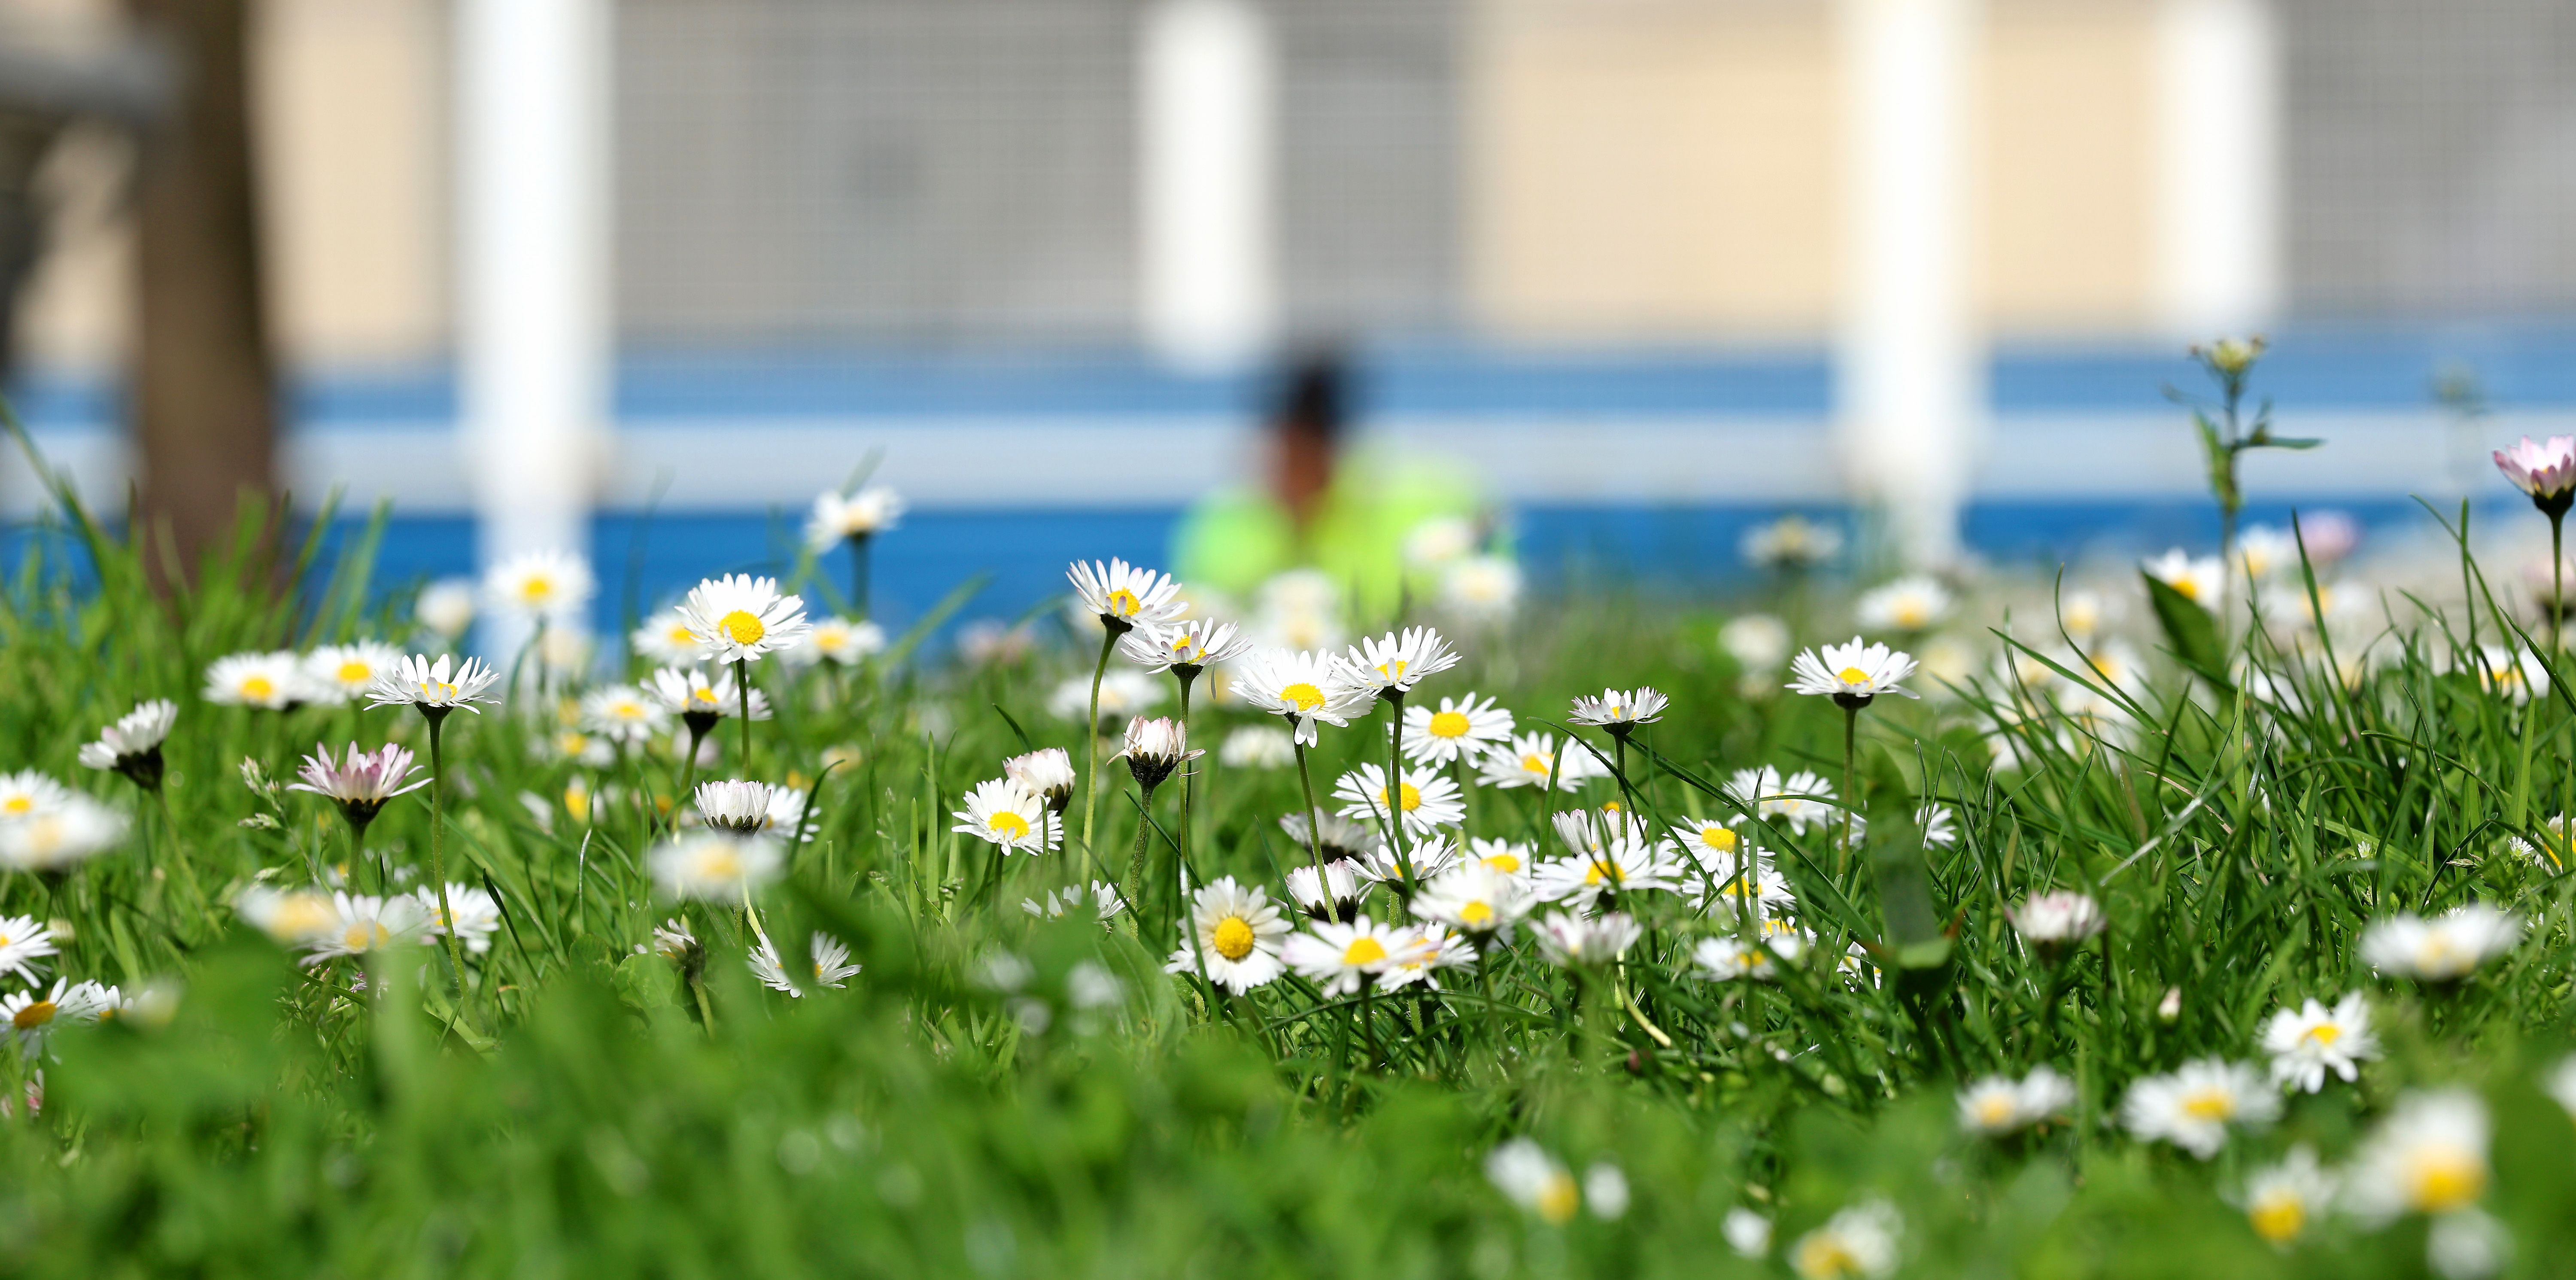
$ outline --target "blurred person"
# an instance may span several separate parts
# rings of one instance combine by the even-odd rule
[[[1267,482],[1233,484],[1202,497],[1186,512],[1174,536],[1173,563],[1182,580],[1246,599],[1274,575],[1301,567],[1321,570],[1367,615],[1382,616],[1426,595],[1439,578],[1406,571],[1440,567],[1420,563],[1425,527],[1443,531],[1442,544],[1457,540],[1452,530],[1468,529],[1460,555],[1486,539],[1493,521],[1476,485],[1458,469],[1432,462],[1393,459],[1377,446],[1344,451],[1352,414],[1348,366],[1339,352],[1321,351],[1299,359],[1288,372],[1267,422]]]

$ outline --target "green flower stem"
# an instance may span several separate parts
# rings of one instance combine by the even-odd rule
[[[748,657],[736,659],[735,665],[738,687],[739,711],[741,722],[742,751],[741,776],[747,779],[752,778],[752,737],[751,694]]]
[[[1304,811],[1308,819],[1309,844],[1319,888],[1326,884],[1323,860],[1320,851],[1320,821],[1309,770],[1307,748],[1302,742],[1295,741],[1292,728],[1292,739],[1305,806]]]
[[[1086,863],[1091,874],[1098,875],[1104,870],[1093,847],[1098,786],[1097,773],[1099,765],[1099,695],[1106,668],[1119,633],[1116,628],[1104,625],[1105,635],[1091,684],[1088,715],[1082,729],[1087,741],[1087,760],[1084,778],[1084,808],[1082,840]],[[1131,898],[1131,909],[1136,905]]]
[[[456,977],[458,1010],[463,1013],[468,997],[467,979],[455,925],[456,918],[450,903],[443,859],[443,801],[444,781],[442,729],[444,719],[453,708],[423,706],[423,713],[428,722],[431,760],[432,837],[431,844],[432,868],[441,915],[442,935]]]
[[[1137,923],[1140,936],[1144,934],[1141,895],[1152,827],[1150,809],[1156,787],[1140,783],[1139,818],[1137,836],[1131,863],[1124,881],[1124,891],[1132,913],[1138,917]]]
[[[1860,708],[1856,705],[1845,705],[1846,719],[1843,758],[1843,799],[1845,810],[1844,837],[1836,859],[1836,876],[1839,881],[1848,873],[1853,850],[1856,807],[1860,800],[1854,786],[1856,725]]]
[[[1390,709],[1389,766],[1385,800],[1389,819],[1389,836],[1401,877],[1398,887],[1399,896],[1409,903],[1418,886],[1404,838],[1405,810],[1403,803],[1401,773],[1401,742],[1405,693],[1399,689],[1390,689],[1383,696]]]

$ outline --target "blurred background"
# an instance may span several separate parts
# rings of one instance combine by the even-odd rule
[[[1856,521],[1866,552],[1892,565],[2047,564],[2086,549],[2214,548],[2215,524],[2180,395],[2200,392],[2185,346],[2233,332],[2271,337],[2257,384],[2290,432],[2331,443],[2251,465],[2255,515],[2330,504],[2373,524],[2409,518],[2409,498],[2499,497],[2485,447],[2567,425],[2576,381],[2576,8],[2541,0],[0,0],[0,275],[12,398],[42,447],[104,511],[141,510],[183,548],[203,544],[250,485],[347,524],[390,499],[389,576],[454,574],[535,547],[586,549],[601,568],[603,624],[711,571],[792,566],[807,503],[865,470],[910,499],[901,534],[875,547],[878,613],[900,623],[976,570],[994,574],[973,612],[1007,614],[1056,591],[1074,554],[1170,563],[1183,511],[1225,485],[1262,485],[1293,368],[1331,377],[1347,455],[1443,461],[1543,586],[1586,574],[1709,590],[1741,572],[1740,532],[1789,510]],[[14,521],[38,507],[26,466],[0,460],[0,500]]]

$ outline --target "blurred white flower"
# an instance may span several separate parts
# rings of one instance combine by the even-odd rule
[[[1870,1200],[1842,1209],[1821,1226],[1805,1234],[1790,1247],[1789,1261],[1802,1280],[1847,1280],[1852,1277],[1884,1278],[1895,1270],[1903,1219],[1894,1206],[1883,1200]]]
[[[232,654],[218,659],[208,667],[203,696],[208,702],[276,710],[313,700],[301,659],[289,651]]]
[[[1336,920],[1319,920],[1310,925],[1310,932],[1292,934],[1283,942],[1282,960],[1327,996],[1350,995],[1377,981],[1380,975],[1392,968],[1402,950],[1420,944],[1392,927],[1376,923],[1363,914],[1347,924]]]
[[[1614,912],[1586,918],[1561,911],[1551,913],[1535,926],[1542,954],[1550,963],[1567,968],[1603,965],[1619,959],[1642,935],[1641,929],[1629,915]]]
[[[1403,541],[1402,554],[1407,563],[1419,567],[1437,567],[1447,565],[1470,554],[1478,544],[1475,523],[1460,516],[1436,516],[1421,521],[1410,530]]]
[[[2267,1022],[2261,1036],[2262,1047],[2271,1057],[2271,1071],[2275,1082],[2311,1093],[2321,1091],[2325,1074],[2330,1070],[2348,1083],[2357,1079],[2357,1062],[2378,1057],[2380,1048],[2370,1027],[2369,1009],[2363,994],[2349,993],[2330,1008],[2310,997],[2299,1009],[2281,1008]]]
[[[2172,588],[2181,595],[2206,609],[2216,611],[2224,601],[2228,583],[2224,567],[2217,556],[2194,558],[2181,548],[2173,548],[2161,556],[2142,562],[2145,573]]]
[[[595,594],[595,581],[586,560],[562,551],[539,551],[518,555],[494,565],[484,576],[482,588],[485,603],[495,611],[523,617],[567,618],[579,615]]]
[[[1785,623],[1769,614],[1748,614],[1731,619],[1719,629],[1718,644],[1748,673],[1766,674],[1775,670],[1788,660],[1792,646],[1791,635]]]
[[[452,642],[462,637],[472,625],[477,613],[476,587],[469,579],[449,578],[429,583],[414,601],[413,616],[419,625]]]
[[[648,856],[648,869],[666,897],[738,905],[753,891],[775,879],[782,869],[783,856],[777,843],[764,837],[741,837],[715,830],[686,835],[655,848]]]
[[[1893,631],[1918,634],[1939,625],[1953,613],[1956,603],[1953,594],[1934,577],[1918,574],[1897,579],[1861,594],[1855,606],[1855,620],[1863,631]]]
[[[1515,1138],[1500,1145],[1486,1158],[1485,1169],[1488,1179],[1508,1200],[1552,1224],[1561,1225],[1571,1220],[1581,1208],[1582,1190],[1565,1167],[1529,1138]]]
[[[2268,1242],[2283,1247],[2295,1242],[2331,1207],[2337,1190],[2335,1179],[2321,1167],[2313,1149],[2303,1144],[2294,1146],[2283,1161],[2259,1169],[2249,1176],[2237,1200],[2253,1230]]]
[[[895,529],[906,510],[906,502],[894,489],[883,485],[868,485],[849,495],[833,489],[817,496],[806,524],[807,545],[819,555],[844,540],[865,538]]]
[[[2225,1145],[2231,1127],[2260,1127],[2269,1124],[2281,1111],[2280,1096],[2251,1065],[2213,1057],[2188,1062],[2172,1073],[2145,1077],[2133,1082],[2121,1105],[2122,1121],[2142,1141],[2168,1141],[2206,1161]]]
[[[1294,740],[1286,730],[1264,725],[1254,725],[1235,728],[1221,741],[1217,754],[1219,761],[1227,767],[1266,769],[1287,768],[1295,762]]]
[[[2358,945],[2362,959],[2382,974],[2433,982],[2460,981],[2487,961],[2508,951],[2519,941],[2523,929],[2521,917],[2475,901],[2428,920],[2407,912],[2373,922],[2365,931]]]
[[[2002,1075],[1988,1076],[1970,1085],[1957,1096],[1960,1126],[1969,1133],[2000,1137],[2061,1116],[2074,1106],[2078,1097],[2073,1083],[2048,1066],[2037,1066],[2018,1082]]]
[[[1399,817],[1407,834],[1420,835],[1463,821],[1465,810],[1457,782],[1442,774],[1425,771],[1404,776],[1390,812],[1386,769],[1376,764],[1363,764],[1338,778],[1334,792],[1342,816],[1367,823]]]
[[[343,705],[367,694],[379,677],[397,671],[403,655],[390,645],[372,641],[361,641],[349,644],[319,647],[303,659],[304,673],[303,687],[312,701],[334,705]]]
[[[1730,1247],[1741,1257],[1759,1259],[1767,1255],[1770,1247],[1773,1225],[1770,1219],[1749,1209],[1739,1206],[1729,1209],[1722,1222],[1722,1232]]]
[[[2482,1198],[2491,1179],[2488,1158],[2490,1128],[2486,1105],[2473,1093],[2457,1089],[2405,1093],[2355,1154],[2345,1170],[2345,1205],[2367,1223],[2384,1223],[2408,1212],[2442,1216],[2472,1207]]]
[[[1515,561],[1495,556],[1470,556],[1446,567],[1439,586],[1439,601],[1452,617],[1471,624],[1488,625],[1508,620],[1514,614],[1524,590],[1524,573]]]
[[[1527,786],[1545,788],[1550,782],[1552,769],[1557,789],[1569,792],[1577,790],[1584,781],[1606,775],[1608,770],[1591,751],[1576,741],[1566,742],[1561,754],[1555,736],[1544,733],[1517,734],[1489,749],[1479,767],[1477,781],[1480,786],[1510,788]]]
[[[1842,547],[1842,536],[1837,529],[1792,514],[1748,530],[1741,540],[1740,551],[1747,562],[1757,568],[1789,570],[1813,569],[1834,558]]]

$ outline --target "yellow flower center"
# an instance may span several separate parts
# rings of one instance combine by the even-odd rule
[[[1108,593],[1106,600],[1111,614],[1122,618],[1135,616],[1141,609],[1141,599],[1132,591],[1125,588],[1118,588]]]
[[[2001,1093],[1988,1093],[1977,1102],[1975,1111],[1980,1124],[1989,1127],[1999,1127],[2010,1122],[2016,1109],[2011,1098]]]
[[[2307,1207],[2301,1198],[2294,1193],[2276,1192],[2261,1197],[2248,1209],[2248,1219],[2254,1230],[2266,1240],[2276,1244],[2287,1243],[2302,1234],[2307,1217]]]
[[[555,583],[549,578],[540,575],[530,577],[523,582],[520,590],[523,600],[532,603],[541,603],[549,599],[554,595],[556,588]]]
[[[1211,939],[1214,950],[1227,961],[1241,961],[1254,949],[1256,935],[1251,925],[1241,917],[1229,915],[1218,922],[1211,931]]]
[[[988,830],[1013,841],[1025,839],[1030,832],[1030,824],[1024,816],[1017,812],[1005,810],[994,813],[987,818]]]
[[[2237,1109],[2237,1103],[2233,1093],[2223,1089],[2204,1089],[2186,1096],[2181,1103],[2182,1113],[2196,1120],[2209,1121],[2226,1121],[2233,1117]]]
[[[1351,942],[1346,948],[1342,956],[1342,964],[1353,967],[1379,962],[1388,956],[1383,945],[1375,937],[1362,935]]]
[[[590,803],[590,794],[586,788],[577,781],[567,786],[563,796],[563,801],[566,811],[575,821],[588,822]]]
[[[1839,674],[1840,681],[1847,686],[1859,686],[1866,685],[1870,680],[1868,673],[1857,667],[1846,667]]]
[[[1537,1198],[1536,1209],[1543,1219],[1554,1224],[1562,1224],[1572,1219],[1580,1205],[1580,1192],[1575,1180],[1568,1174],[1560,1171],[1553,1173]]]
[[[21,815],[31,812],[34,807],[33,797],[25,794],[10,795],[5,802],[0,802],[0,810],[12,815]]]
[[[1489,903],[1479,900],[1466,903],[1458,910],[1458,916],[1461,923],[1472,927],[1491,923],[1497,915]]]
[[[1521,764],[1525,771],[1543,777],[1549,774],[1551,763],[1550,758],[1530,752],[1521,758]]]
[[[1296,708],[1300,712],[1310,712],[1323,706],[1326,700],[1322,692],[1315,684],[1306,682],[1288,684],[1280,692],[1280,699]]]
[[[1914,601],[1907,601],[1899,604],[1895,614],[1895,619],[1899,628],[1909,630],[1920,629],[1927,621],[1925,609],[1921,603]]]
[[[692,690],[689,696],[692,701],[700,702],[712,705],[720,705],[713,689],[709,687]]]
[[[2341,1027],[2328,1023],[2313,1027],[2304,1032],[2302,1038],[2314,1042],[2321,1047],[2330,1047],[2340,1039],[2342,1032]]]
[[[1837,1280],[1844,1276],[1858,1274],[1861,1270],[1859,1260],[1839,1237],[1828,1232],[1820,1232],[1802,1241],[1797,1248],[1793,1264],[1799,1275],[1810,1280]]]
[[[2180,577],[2169,583],[2177,593],[2189,600],[2198,601],[2200,590],[2198,582],[2190,577]]]
[[[1517,874],[1522,868],[1521,859],[1516,855],[1508,853],[1500,853],[1483,858],[1484,866],[1505,874]]]
[[[1421,795],[1415,784],[1403,783],[1400,787],[1400,808],[1405,812],[1411,812],[1420,807]],[[1386,788],[1382,787],[1377,791],[1377,799],[1380,805],[1384,805],[1388,797]]]
[[[723,616],[718,625],[719,631],[737,645],[748,646],[759,642],[766,636],[766,627],[759,617],[745,610],[734,610]]]
[[[1454,711],[1443,711],[1431,716],[1427,730],[1434,736],[1453,739],[1466,736],[1471,728],[1469,719],[1465,714]]]
[[[363,920],[352,923],[345,928],[342,940],[344,948],[353,953],[364,952],[383,945],[390,941],[390,932],[379,922]]]
[[[1615,886],[1624,882],[1624,876],[1620,868],[1614,863],[1604,860],[1595,860],[1588,865],[1585,877],[1585,884],[1589,886],[1607,883]]]
[[[264,675],[253,675],[243,680],[239,687],[239,693],[247,700],[262,701],[272,698],[276,691],[276,684]]]
[[[1390,682],[1401,680],[1408,664],[1403,659],[1394,659],[1387,663],[1374,667],[1383,678]]]
[[[696,643],[696,636],[685,623],[675,623],[666,634],[667,641],[676,646],[688,646]]]
[[[2455,1149],[2431,1153],[2419,1160],[2409,1179],[2409,1194],[2412,1205],[2423,1212],[2437,1214],[2464,1207],[2483,1195],[2488,1174],[2483,1161],[2466,1151]]]
[[[719,846],[702,853],[699,865],[699,873],[702,878],[710,880],[730,880],[738,877],[740,872],[739,858],[730,847]]]
[[[49,1024],[57,1014],[57,1006],[51,1000],[36,1000],[19,1009],[12,1017],[13,1027],[20,1031],[27,1031]]]
[[[352,659],[343,662],[337,670],[336,676],[339,682],[352,685],[365,683],[372,679],[373,669],[365,662]]]
[[[1718,851],[1732,851],[1738,846],[1739,838],[1732,830],[1721,826],[1711,825],[1703,828],[1700,837],[1704,845]]]
[[[451,683],[423,681],[419,684],[420,700],[436,703],[453,699],[458,691],[458,687]]]

